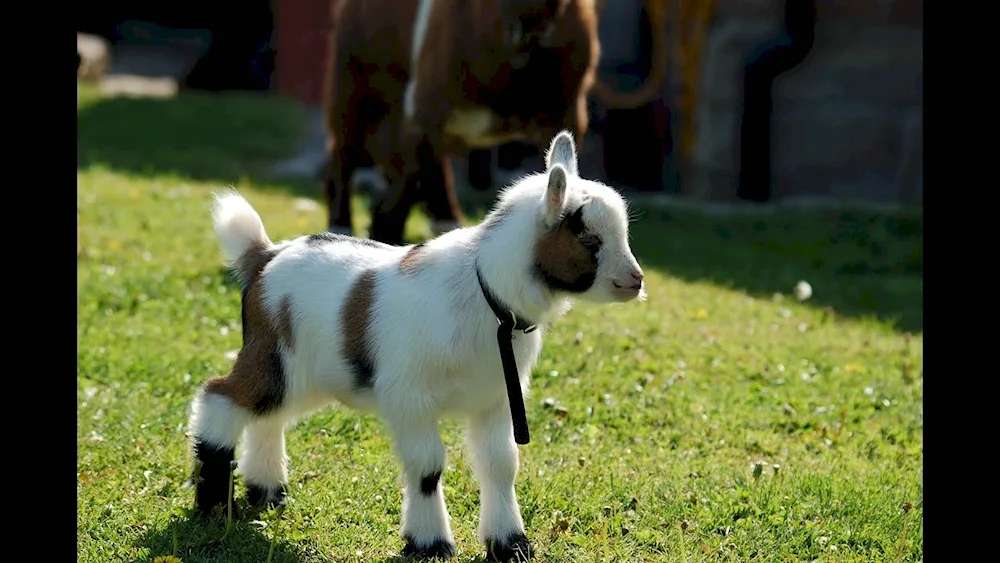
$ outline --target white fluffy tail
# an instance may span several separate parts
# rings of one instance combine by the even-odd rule
[[[214,194],[214,201],[212,213],[215,232],[219,238],[222,251],[228,263],[233,264],[249,249],[253,247],[264,248],[271,247],[272,243],[265,231],[263,223],[259,215],[253,208],[246,199],[233,190],[224,190]]]

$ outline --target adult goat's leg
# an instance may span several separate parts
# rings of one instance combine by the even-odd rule
[[[404,242],[405,224],[412,209],[420,196],[420,185],[423,175],[417,156],[418,139],[414,134],[402,131],[400,126],[401,112],[397,109],[389,113],[384,122],[389,138],[387,153],[393,155],[388,161],[384,171],[388,186],[381,198],[372,197],[371,213],[372,217],[370,238],[387,244],[400,245]]]
[[[328,212],[328,230],[342,234],[353,234],[351,207],[352,186],[351,181],[356,170],[373,167],[375,163],[366,147],[369,127],[379,121],[384,114],[384,104],[369,98],[364,93],[365,86],[363,77],[357,76],[348,63],[344,54],[335,51],[331,56],[333,60],[328,79],[325,103],[327,125],[327,165],[325,170],[324,191]]]
[[[419,173],[420,195],[427,205],[427,210],[432,222],[432,229],[435,235],[460,227],[464,220],[455,190],[450,156],[442,152],[425,137],[417,146],[417,162]]]

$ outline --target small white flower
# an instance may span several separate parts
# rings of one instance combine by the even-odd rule
[[[812,295],[812,290],[811,286],[808,282],[804,281],[800,281],[795,285],[794,291],[796,298],[800,301],[804,301],[809,299]]]
[[[297,210],[303,212],[312,212],[318,210],[319,206],[317,202],[313,200],[304,198],[298,198],[294,201],[294,205]]]

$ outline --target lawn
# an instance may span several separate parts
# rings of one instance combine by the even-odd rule
[[[632,248],[647,273],[649,301],[611,306],[577,306],[547,337],[527,405],[533,441],[523,448],[517,487],[526,526],[541,562],[923,561],[922,223],[919,212],[883,214],[852,210],[721,216],[680,209],[636,206]],[[184,562],[393,561],[403,544],[398,536],[401,496],[399,473],[385,429],[376,418],[330,406],[287,430],[292,500],[284,511],[267,510],[226,524],[193,519],[185,423],[188,402],[203,379],[227,371],[241,340],[239,291],[226,275],[210,221],[209,194],[226,185],[236,185],[258,210],[274,240],[319,231],[325,224],[317,182],[268,179],[265,166],[296,149],[300,109],[286,100],[250,95],[185,95],[171,100],[106,99],[81,85],[78,106],[78,561],[86,562],[149,561],[172,554]],[[442,424],[450,459],[443,485],[462,562],[481,561],[484,550],[475,539],[478,497],[458,420]],[[427,236],[427,219],[416,216],[407,229],[411,241]],[[800,302],[792,291],[799,279],[811,283],[813,296]]]

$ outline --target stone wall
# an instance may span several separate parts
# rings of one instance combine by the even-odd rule
[[[815,196],[883,202],[919,203],[922,191],[922,0],[818,0],[816,40],[804,63],[775,79],[772,124],[772,167],[775,199],[799,196]],[[774,38],[781,28],[782,0],[719,0],[705,47],[699,97],[695,113],[696,146],[684,174],[682,193],[699,200],[721,200],[735,197],[739,165],[739,132],[743,68],[753,48]]]

